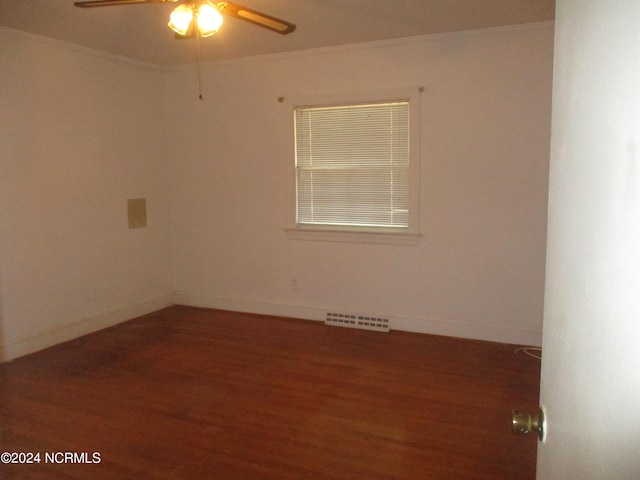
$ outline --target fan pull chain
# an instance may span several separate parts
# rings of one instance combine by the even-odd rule
[[[199,99],[203,101],[202,88],[201,61],[200,35],[199,28],[196,20],[195,32],[197,52],[196,50],[196,72],[198,85]]]

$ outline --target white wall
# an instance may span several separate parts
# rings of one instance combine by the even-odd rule
[[[541,335],[553,26],[543,24],[261,57],[208,65],[203,69],[203,102],[197,99],[196,67],[162,70],[1,28],[0,34],[0,358],[7,360],[165,306],[172,302],[320,319],[328,309],[390,316],[393,328],[517,343],[539,344]],[[286,106],[277,97],[424,85],[422,125],[421,240],[416,246],[297,241],[287,239],[283,229],[289,219],[292,148]],[[148,228],[127,229],[126,199],[146,196],[148,204]]]
[[[517,343],[541,344],[553,42],[553,24],[539,25],[461,33],[249,59],[209,65],[202,71],[204,102],[197,99],[196,68],[178,69],[167,74],[165,89],[168,100],[168,149],[170,162],[175,301],[187,304],[322,319],[326,310],[389,315],[393,328]],[[382,245],[288,240],[284,230],[291,212],[289,181],[293,164],[288,105],[277,102],[277,97],[380,89],[424,85],[422,100],[421,239],[417,246]]]
[[[0,228],[0,359],[9,359],[170,304],[171,273],[166,162],[164,143],[161,72],[147,67],[122,62],[62,44],[4,29],[0,33]],[[148,228],[128,231],[126,202],[131,197],[147,197]]]

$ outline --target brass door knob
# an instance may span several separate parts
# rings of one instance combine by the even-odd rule
[[[541,407],[537,413],[538,414],[533,415],[527,412],[518,410],[512,410],[512,434],[521,435],[531,432],[536,432],[539,440],[544,441],[545,425],[545,413],[543,408]]]

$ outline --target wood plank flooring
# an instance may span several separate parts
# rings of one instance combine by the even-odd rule
[[[514,352],[515,346],[398,332],[380,333],[325,326],[321,323],[175,306],[0,366],[0,452],[40,453],[40,464],[0,464],[1,479],[254,479],[409,479],[534,480],[537,439],[510,434],[511,407],[537,409],[539,385],[539,360]]]

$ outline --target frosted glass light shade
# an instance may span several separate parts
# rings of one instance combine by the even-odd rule
[[[212,6],[204,4],[199,7],[197,15],[199,33],[203,37],[207,37],[215,34],[223,23],[223,18],[217,9]]]
[[[178,34],[183,36],[187,34],[193,18],[193,9],[191,5],[187,4],[183,4],[175,8],[170,15],[170,21],[168,25],[172,30]]]

